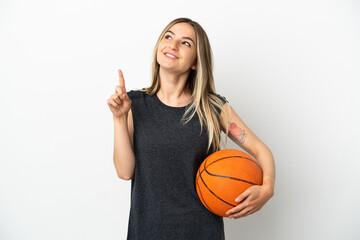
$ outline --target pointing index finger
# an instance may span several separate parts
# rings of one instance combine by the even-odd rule
[[[118,70],[119,79],[120,87],[124,89],[126,93],[125,83],[122,71],[119,69]]]

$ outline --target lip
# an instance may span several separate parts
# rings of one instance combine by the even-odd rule
[[[174,56],[175,58],[176,59],[180,58],[175,54],[171,52],[167,51],[163,53],[165,54],[164,55],[169,58],[174,59],[174,58],[172,58],[166,55],[166,54],[170,54]]]

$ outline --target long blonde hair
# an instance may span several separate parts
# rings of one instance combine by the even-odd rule
[[[188,18],[177,18],[169,23],[161,33],[154,48],[152,68],[152,83],[150,87],[141,89],[137,89],[144,92],[151,96],[155,94],[160,89],[159,66],[157,59],[157,51],[159,43],[169,29],[175,24],[184,22],[190,24],[195,30],[197,42],[197,51],[196,68],[195,70],[191,69],[185,87],[191,91],[192,102],[186,110],[181,120],[184,125],[197,113],[200,121],[202,132],[203,124],[206,126],[209,138],[208,152],[212,143],[213,147],[213,150],[216,151],[220,150],[221,129],[219,120],[223,104],[222,100],[218,97],[215,91],[215,86],[213,76],[213,67],[211,46],[206,33],[198,23]],[[225,116],[226,124],[228,121],[229,117],[227,111],[223,111]],[[228,124],[226,125],[226,135],[228,135]],[[189,117],[185,117],[190,113],[191,113]],[[221,110],[217,111],[216,107]]]

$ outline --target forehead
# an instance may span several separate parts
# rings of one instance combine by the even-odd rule
[[[168,30],[170,30],[175,33],[176,36],[183,37],[189,37],[196,41],[196,34],[194,29],[193,26],[187,23],[178,23],[174,25]]]

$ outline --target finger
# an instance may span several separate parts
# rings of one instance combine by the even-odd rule
[[[248,204],[242,204],[238,206],[235,211],[231,211],[229,215],[229,218],[234,218],[238,217],[236,218],[243,217],[245,212],[246,213],[251,210],[252,210],[252,207]]]
[[[236,219],[247,216],[251,214],[251,210],[248,208],[245,209],[238,213],[233,215],[233,218]]]
[[[240,212],[247,207],[247,203],[242,203],[237,206],[227,211],[226,214],[230,216],[236,213],[239,213]]]
[[[117,108],[119,106],[113,99],[109,98],[107,102],[110,108],[111,107]]]
[[[123,96],[124,92],[122,88],[120,86],[116,86],[115,91],[119,97]],[[120,99],[122,99],[121,97]]]
[[[241,194],[234,200],[237,202],[243,202],[251,193],[248,189]]]
[[[117,95],[119,94],[113,94],[111,97],[112,100],[116,102],[116,103],[120,105],[121,103],[121,98]]]
[[[126,91],[124,92],[123,88],[122,90],[120,86],[116,86],[115,91],[118,95],[121,100],[129,100],[129,98]]]
[[[116,113],[118,110],[118,108],[111,105],[109,105],[110,110],[114,113]]]
[[[120,86],[123,90],[124,91],[126,92],[125,83],[122,71],[119,69],[118,70],[119,80]]]
[[[253,211],[249,211],[243,216],[245,217],[250,215],[256,212],[257,211],[251,210]]]

